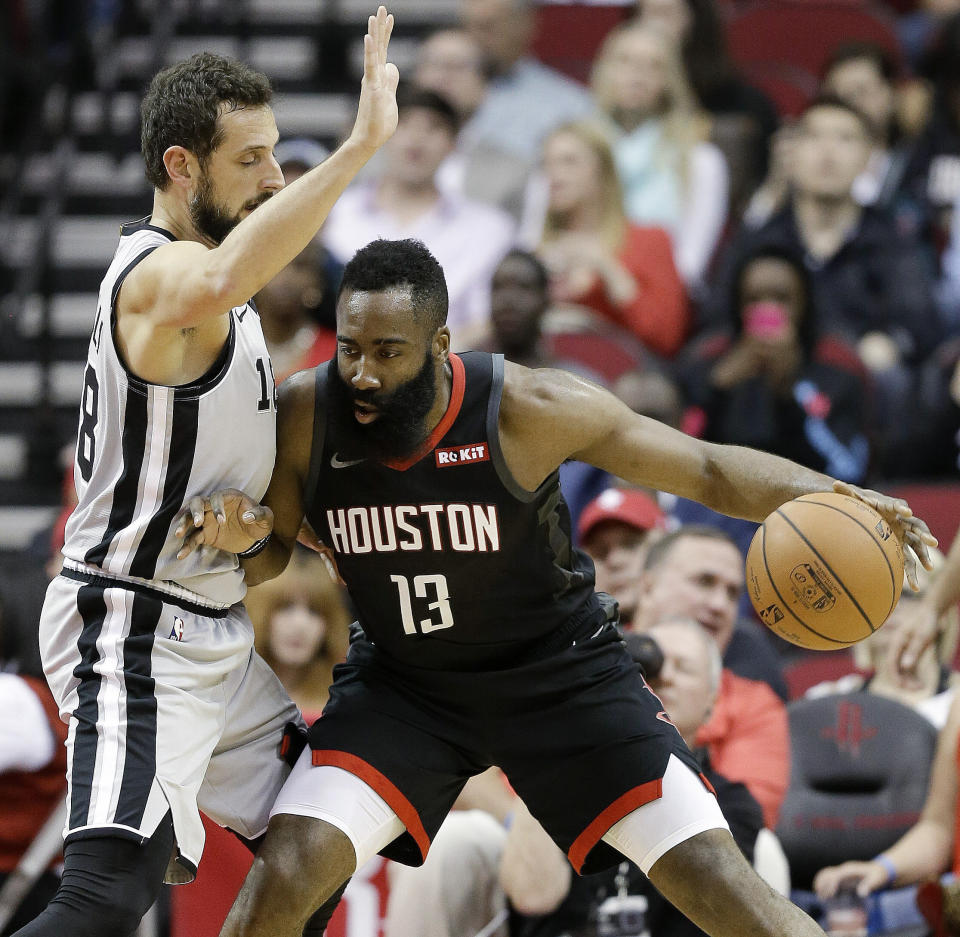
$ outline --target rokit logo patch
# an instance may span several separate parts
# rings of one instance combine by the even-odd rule
[[[473,463],[489,461],[489,451],[488,446],[486,442],[469,445],[443,448],[435,450],[435,462],[437,467],[447,467]]]

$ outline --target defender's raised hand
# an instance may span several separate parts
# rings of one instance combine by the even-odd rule
[[[368,17],[368,32],[364,37],[364,72],[356,121],[351,136],[353,141],[371,150],[375,150],[392,135],[398,125],[398,114],[396,97],[399,75],[396,65],[387,61],[388,47],[394,23],[393,15],[387,13],[385,6],[380,6],[376,15]]]
[[[183,559],[202,546],[208,546],[228,552],[240,553],[271,533],[273,528],[273,512],[237,489],[223,489],[207,497],[193,497],[175,518],[175,535],[184,539],[176,558]]]

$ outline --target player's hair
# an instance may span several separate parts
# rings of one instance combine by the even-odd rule
[[[445,324],[448,310],[448,294],[443,268],[422,242],[414,239],[394,240],[378,239],[360,249],[348,263],[343,272],[338,298],[347,290],[379,292],[395,287],[409,287],[416,318],[425,317],[434,330]]]
[[[202,169],[222,141],[223,131],[218,125],[218,117],[225,111],[268,105],[273,95],[268,77],[241,63],[211,52],[199,52],[189,59],[166,68],[155,75],[141,104],[141,144],[147,180],[157,189],[165,190],[170,182],[162,156],[170,146],[183,146],[196,156]]]
[[[683,538],[694,538],[709,539],[724,542],[729,544],[739,551],[736,541],[722,529],[704,524],[688,524],[668,533],[656,540],[649,546],[644,565],[644,570],[649,570],[661,565],[668,556],[674,545]]]

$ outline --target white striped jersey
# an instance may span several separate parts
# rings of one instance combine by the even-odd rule
[[[152,251],[175,238],[147,220],[123,226],[117,252],[102,282],[85,371],[74,475],[79,502],[67,523],[63,553],[69,562],[101,570],[108,576],[150,581],[154,586],[210,605],[225,606],[242,600],[246,589],[235,555],[205,547],[181,561],[175,557],[180,545],[173,532],[173,519],[191,497],[231,486],[261,500],[270,480],[276,452],[276,396],[272,369],[256,309],[249,303],[231,310],[229,339],[217,362],[202,378],[185,386],[171,387],[147,383],[128,371],[114,342],[115,302],[125,276]]]

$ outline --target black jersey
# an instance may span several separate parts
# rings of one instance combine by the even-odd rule
[[[342,448],[334,421],[318,419],[305,498],[308,518],[319,536],[332,548],[365,632],[383,653],[406,663],[431,669],[470,670],[504,667],[555,642],[558,636],[595,610],[593,563],[572,544],[570,518],[555,471],[532,493],[521,488],[509,473],[499,445],[498,416],[503,384],[503,356],[473,352],[450,356],[453,379],[449,409],[427,441],[406,462],[386,464],[361,458]],[[335,360],[317,369],[317,406],[325,408],[327,381],[340,380]]]

